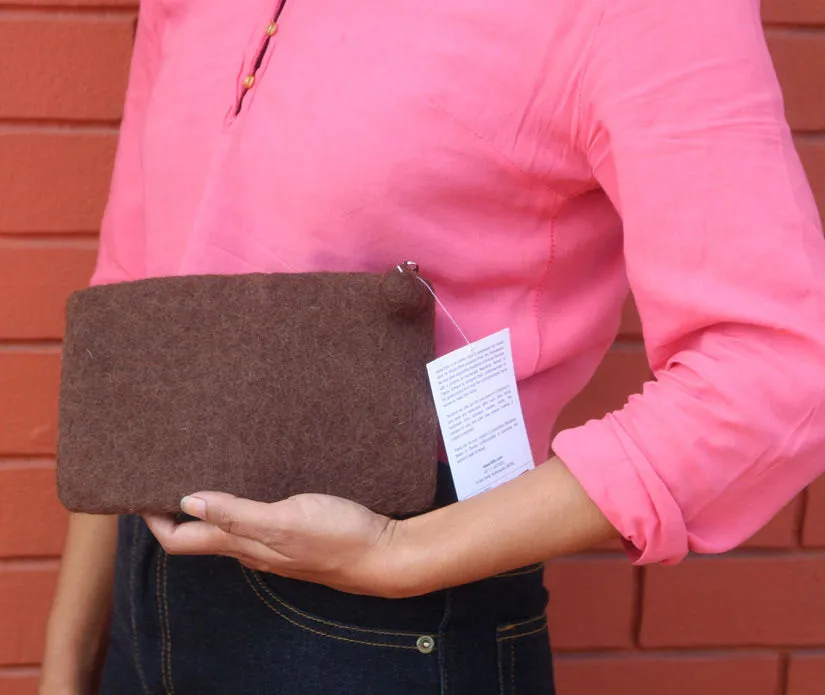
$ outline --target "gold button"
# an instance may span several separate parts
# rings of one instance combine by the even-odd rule
[[[277,31],[278,26],[276,22],[272,22],[267,25],[265,32],[266,31],[266,36],[273,36]]]
[[[255,79],[254,73],[246,76],[243,80],[243,85],[246,89],[250,89],[254,85]]]
[[[424,654],[429,654],[434,650],[435,646],[435,641],[433,637],[426,635],[418,638],[416,644],[418,651]]]

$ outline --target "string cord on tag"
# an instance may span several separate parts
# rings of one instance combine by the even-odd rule
[[[470,346],[471,342],[452,315],[439,298],[429,283],[418,275],[414,273],[414,277],[424,286],[447,317],[462,337],[467,345]],[[397,265],[398,272],[405,272],[401,265]]]

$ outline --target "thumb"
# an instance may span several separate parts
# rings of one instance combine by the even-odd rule
[[[181,509],[185,513],[214,525],[227,533],[261,541],[267,534],[270,517],[268,504],[237,497],[228,493],[214,492],[200,492],[184,497],[181,501]]]

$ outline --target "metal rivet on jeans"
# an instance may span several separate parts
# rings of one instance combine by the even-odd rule
[[[424,654],[429,654],[434,650],[435,646],[435,641],[433,637],[425,635],[418,638],[416,644],[417,649]]]

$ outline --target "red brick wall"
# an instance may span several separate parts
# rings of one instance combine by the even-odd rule
[[[98,225],[107,190],[132,39],[135,3],[127,0],[0,0],[0,694],[34,694],[46,615],[55,580],[66,517],[54,498],[53,455],[62,304],[68,291],[84,286],[93,266]],[[741,550],[722,558],[693,558],[677,568],[632,568],[615,547],[551,564],[552,620],[560,695],[812,695],[825,694],[825,483],[822,479]],[[822,210],[825,206],[825,0],[765,0],[764,13],[777,68],[785,88],[788,113]],[[619,341],[589,388],[565,413],[564,424],[573,424],[621,403],[649,374],[640,342],[638,322],[629,306]]]

